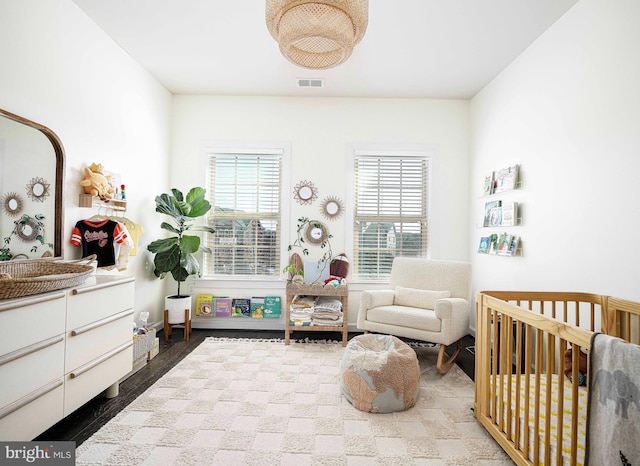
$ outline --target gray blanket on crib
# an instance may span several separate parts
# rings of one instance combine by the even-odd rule
[[[595,333],[592,338],[590,355],[588,408],[586,450],[586,464],[597,465],[640,465],[640,347],[601,333]]]

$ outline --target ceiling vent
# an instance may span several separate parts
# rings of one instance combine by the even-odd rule
[[[324,86],[324,80],[322,79],[299,78],[298,78],[297,80],[297,84],[299,88],[323,88]]]

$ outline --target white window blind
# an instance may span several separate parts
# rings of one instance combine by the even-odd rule
[[[428,219],[428,190],[429,158],[425,156],[355,155],[355,164],[354,252],[355,266],[353,272],[355,277],[361,279],[377,279],[389,276],[392,262],[395,256],[426,256],[428,243],[427,233]]]
[[[209,199],[213,207],[209,214],[208,224],[216,230],[214,235],[209,235],[209,245],[213,254],[204,256],[205,276],[279,276],[280,264],[282,153],[240,153],[236,151],[232,153],[210,153],[208,160],[208,187]]]

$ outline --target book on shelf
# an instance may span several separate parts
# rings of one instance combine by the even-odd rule
[[[265,297],[252,297],[250,301],[250,312],[251,318],[264,318]]]
[[[281,296],[265,296],[264,318],[280,318],[281,310]]]
[[[495,188],[494,192],[496,193],[504,191],[516,189],[517,185],[519,170],[519,165],[514,165],[504,168],[500,169],[496,174]]]
[[[520,246],[520,237],[515,235],[514,235],[511,242],[510,249],[510,255],[512,256],[516,255],[517,251]]]
[[[479,253],[487,254],[489,253],[490,245],[490,237],[486,236],[488,237],[482,237],[481,236],[479,245],[478,250]]]
[[[232,306],[232,317],[247,317],[247,318],[251,317],[251,300],[246,298],[237,298],[233,299]]]
[[[510,251],[512,240],[512,235],[507,233],[502,233],[498,239],[497,250],[497,254],[502,255],[511,255]]]
[[[214,302],[215,316],[218,317],[231,317],[232,299],[230,298],[222,297],[214,298]]]
[[[483,195],[489,195],[494,193],[494,184],[495,180],[494,177],[494,173],[493,171],[485,175],[484,179],[483,190]]]
[[[213,294],[198,294],[196,300],[196,315],[200,317],[213,317],[214,313],[213,308]]]
[[[498,210],[494,210],[500,207],[501,201],[496,200],[494,201],[490,201],[485,203],[485,208],[483,226],[486,227],[493,226],[497,226],[493,222],[497,221],[497,217],[494,216],[498,214]]]
[[[517,202],[502,202],[501,222],[501,226],[513,226],[517,225]]]
[[[496,254],[497,252],[498,235],[497,234],[493,234],[489,236],[489,254]]]

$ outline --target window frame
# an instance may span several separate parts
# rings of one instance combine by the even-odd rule
[[[285,245],[289,243],[289,217],[290,203],[288,194],[290,190],[290,175],[289,171],[291,156],[291,150],[290,143],[281,141],[225,142],[213,142],[204,143],[202,151],[202,169],[204,184],[207,190],[207,196],[211,195],[209,191],[210,167],[209,162],[210,156],[217,154],[259,155],[277,155],[281,156],[280,177],[280,209],[279,232],[280,236],[278,256],[279,260],[278,268],[273,275],[252,275],[236,274],[230,275],[208,274],[204,256],[203,260],[203,275],[196,281],[196,286],[201,287],[214,286],[218,283],[243,282],[250,283],[254,286],[261,284],[266,287],[278,286],[282,279],[281,270],[288,261]],[[212,213],[216,207],[212,205]]]
[[[350,144],[347,149],[348,170],[347,179],[347,205],[345,210],[346,216],[349,220],[346,230],[345,245],[349,255],[354,263],[351,269],[352,276],[350,280],[351,284],[376,284],[388,283],[390,277],[384,276],[376,278],[367,278],[356,275],[356,238],[354,234],[356,221],[355,214],[356,185],[355,180],[355,163],[357,157],[366,156],[376,157],[423,158],[427,160],[428,165],[426,177],[427,189],[426,195],[427,197],[425,209],[426,215],[426,230],[427,240],[426,249],[421,257],[430,258],[435,247],[435,241],[432,234],[432,226],[434,222],[433,212],[431,207],[434,201],[433,181],[437,166],[437,145],[433,144]]]

